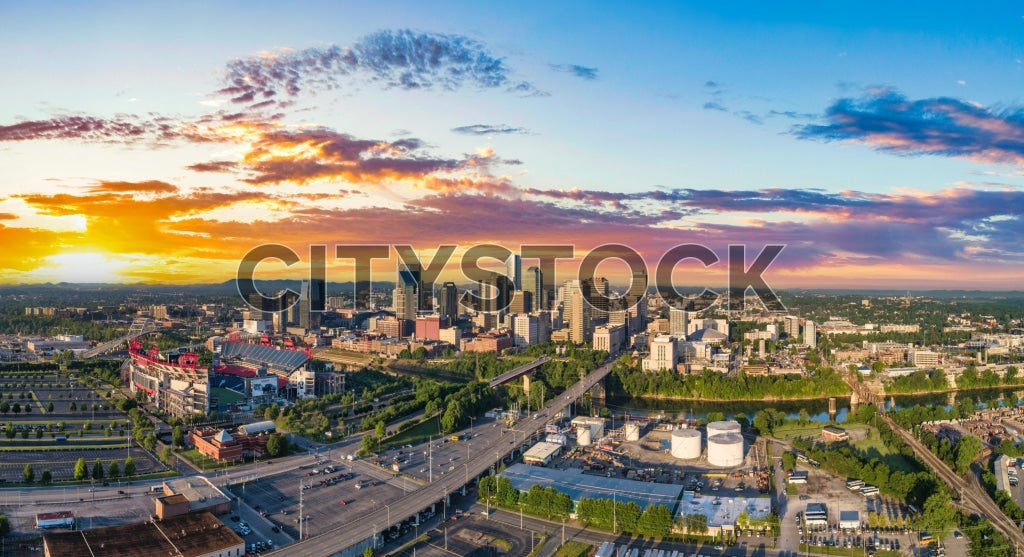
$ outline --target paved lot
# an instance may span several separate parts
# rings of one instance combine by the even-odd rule
[[[32,463],[37,482],[43,470],[50,469],[54,481],[72,480],[76,461],[80,458],[85,458],[90,474],[95,460],[100,459],[104,467],[104,473],[108,470],[110,461],[116,461],[123,472],[123,464],[129,450],[123,449],[90,449],[42,450],[0,451],[0,477],[8,482],[22,482],[24,466]],[[165,466],[148,453],[136,447],[130,453],[136,465],[136,474],[140,475],[164,470]]]
[[[470,557],[490,557],[494,555],[503,555],[509,557],[527,556],[531,549],[530,532],[526,530],[509,529],[493,522],[467,516],[467,518],[448,523],[426,532],[429,540],[415,545],[415,554],[419,557],[448,557],[455,555]],[[406,557],[414,555],[414,549],[411,547],[400,553],[393,553],[390,555]]]

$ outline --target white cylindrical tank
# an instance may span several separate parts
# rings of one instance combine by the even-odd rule
[[[738,422],[731,420],[725,421],[708,422],[707,429],[708,437],[723,433],[732,433],[741,434],[741,428]]]
[[[576,430],[577,440],[577,444],[580,446],[590,446],[592,443],[591,431],[589,427],[584,426]]]
[[[692,460],[700,457],[702,444],[701,441],[702,436],[699,431],[691,429],[677,429],[672,431],[671,440],[671,453],[673,457],[680,459]]]
[[[624,429],[624,433],[625,441],[639,441],[640,426],[634,422],[630,422],[625,425]]]
[[[708,437],[708,461],[710,465],[721,467],[735,467],[742,465],[744,454],[744,441],[742,436],[736,433],[722,433]]]

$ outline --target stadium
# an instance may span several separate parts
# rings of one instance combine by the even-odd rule
[[[249,401],[258,404],[278,398],[294,399],[314,395],[315,374],[308,369],[309,353],[290,346],[278,347],[265,342],[260,344],[242,342],[235,339],[226,340],[222,338],[213,343],[214,356],[211,365],[201,365],[196,352],[162,353],[156,348],[144,349],[140,340],[132,340],[129,346],[129,359],[122,370],[133,392],[143,391],[159,409],[175,416],[184,417],[216,411],[218,404],[217,397],[211,394],[211,381],[241,393]]]

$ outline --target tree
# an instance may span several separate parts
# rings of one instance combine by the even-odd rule
[[[54,405],[51,400],[51,402],[48,403],[47,407],[47,411],[48,413],[52,413],[54,410]]]
[[[420,346],[412,352],[412,358],[419,360],[423,360],[427,358],[428,352],[425,347]]]
[[[279,417],[280,413],[280,407],[275,404],[267,407],[264,413],[264,417],[268,420],[274,421]]]
[[[26,464],[23,471],[23,476],[25,483],[31,483],[35,480],[35,475],[34,470],[31,464]]]
[[[373,557],[375,556],[375,552],[373,548],[374,547],[368,547],[364,550],[363,555],[363,557]]]
[[[130,477],[136,474],[136,467],[134,459],[131,456],[125,459],[123,468],[125,477]],[[83,463],[84,465],[84,459],[82,459]]]
[[[6,537],[10,532],[10,526],[8,518],[4,515],[0,514],[0,537]]]
[[[9,403],[5,400],[5,401],[0,402],[0,413],[6,414],[10,411],[11,407]]]
[[[956,522],[956,509],[953,505],[950,496],[944,489],[928,497],[924,504],[921,519],[922,526],[929,531],[936,534],[941,534],[948,531]]]
[[[180,425],[174,427],[172,434],[172,443],[174,446],[179,448],[184,447],[185,442],[184,439],[185,439],[184,432]]]
[[[154,451],[157,443],[157,439],[154,433],[150,432],[143,440],[143,445],[145,449],[151,452]]]
[[[48,469],[44,469],[41,475],[40,482],[41,485],[50,485],[52,482],[52,472]]]
[[[362,439],[362,451],[365,453],[372,453],[379,445],[379,440],[376,436],[372,435],[364,435]]]
[[[69,408],[72,412],[73,411],[77,410],[77,404],[73,401],[72,401],[69,406]]]
[[[22,408],[20,404],[16,402],[12,405],[11,409],[15,414],[19,414],[21,412]]]
[[[84,457],[77,460],[74,469],[74,474],[73,476],[75,480],[83,480],[88,478],[88,471],[86,462]]]
[[[268,437],[266,446],[267,454],[271,457],[277,457],[284,454],[283,446],[286,441],[285,438],[280,435],[275,434]]]
[[[111,461],[108,469],[107,476],[111,479],[117,479],[120,475],[120,469],[118,463],[115,461]]]
[[[375,427],[375,433],[377,437],[383,438],[386,433],[386,427],[383,421],[378,421]]]
[[[101,461],[97,458],[94,462],[92,473],[92,478],[95,480],[102,480],[104,476],[104,469]]]

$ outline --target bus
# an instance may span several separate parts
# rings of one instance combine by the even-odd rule
[[[934,544],[935,540],[934,536],[926,532],[922,532],[920,536],[920,543],[922,546],[926,546]]]
[[[866,483],[862,480],[856,479],[852,479],[847,481],[847,488],[852,491],[857,491],[864,487]]]

